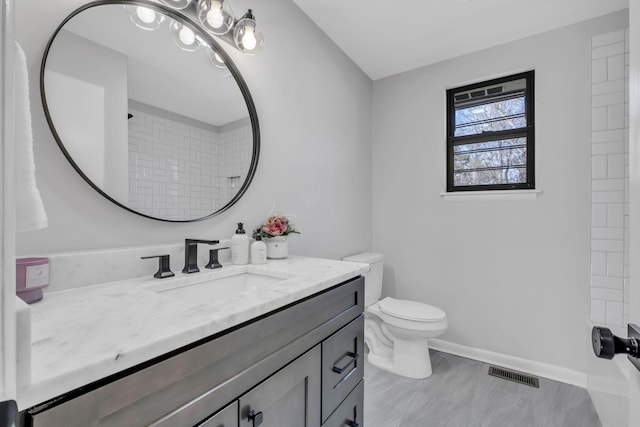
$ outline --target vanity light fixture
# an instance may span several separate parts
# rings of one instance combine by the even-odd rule
[[[161,14],[150,8],[142,6],[125,6],[130,11],[131,15],[130,16],[133,23],[137,26],[142,29],[151,31],[157,29],[164,20],[165,16]]]
[[[170,29],[174,37],[174,40],[178,46],[182,49],[186,51],[195,51],[199,49],[201,45],[201,41],[200,39],[191,28],[177,21],[172,19],[170,25]]]
[[[174,0],[159,0],[164,4],[191,17],[195,17],[205,31],[221,39],[246,54],[252,55],[258,52],[264,44],[264,34],[250,8],[240,19],[235,20],[229,0],[196,0]],[[137,26],[146,30],[156,30],[164,19],[163,15],[148,7],[140,6],[125,6],[131,13],[131,19]],[[177,43],[184,50],[193,51],[199,48],[201,41],[192,29],[172,20],[171,28]]]

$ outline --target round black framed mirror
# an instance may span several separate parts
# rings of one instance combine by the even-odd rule
[[[240,72],[220,44],[188,13],[145,0],[104,0],[86,4],[71,13],[58,27],[47,44],[42,61],[40,77],[41,96],[46,118],[55,139],[69,162],[85,181],[108,200],[133,213],[157,220],[173,222],[187,222],[205,219],[225,211],[241,198],[253,179],[259,158],[260,137],[257,113],[249,90]]]

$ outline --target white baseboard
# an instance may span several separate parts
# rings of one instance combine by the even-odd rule
[[[587,388],[587,377],[585,373],[558,366],[484,350],[453,343],[439,339],[429,339],[429,345],[432,349],[443,352],[515,370],[576,386],[583,388]]]

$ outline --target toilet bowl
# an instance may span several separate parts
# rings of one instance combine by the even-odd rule
[[[372,365],[395,374],[411,378],[426,378],[432,374],[428,343],[428,339],[438,336],[446,330],[447,326],[446,312],[436,307],[420,302],[387,297],[381,300],[383,255],[374,253],[362,253],[342,259],[346,261],[370,264],[370,271],[365,274],[365,342],[369,350],[367,358]]]

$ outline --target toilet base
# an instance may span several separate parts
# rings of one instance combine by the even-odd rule
[[[367,356],[367,361],[372,365],[380,369],[403,377],[415,379],[423,379],[432,376],[432,370],[428,347],[426,343],[421,343],[425,345],[419,345],[419,343],[408,343],[410,347],[420,347],[407,350],[407,346],[402,344],[399,347],[397,341],[393,349],[393,357],[390,351],[385,354],[374,353],[370,351]],[[413,353],[406,352],[410,351]]]
[[[436,337],[443,333],[447,326],[446,318],[437,321],[427,322],[417,322],[391,317],[380,311],[377,305],[367,307],[365,314],[365,342],[370,351],[367,359],[372,365],[381,369],[407,378],[418,379],[423,379],[432,375],[432,367],[429,353],[428,338]]]

